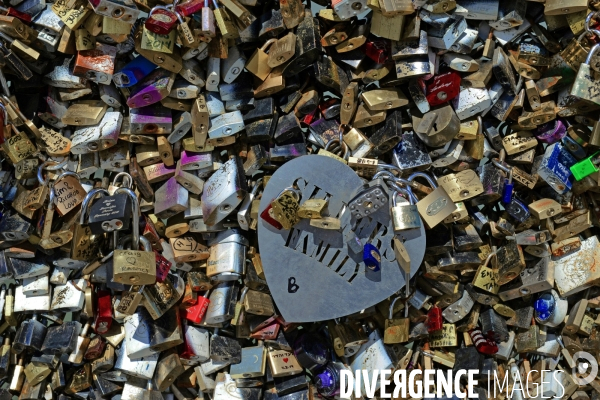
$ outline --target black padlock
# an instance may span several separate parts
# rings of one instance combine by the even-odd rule
[[[507,326],[515,327],[526,330],[531,326],[531,322],[534,315],[534,308],[531,306],[528,306],[516,309],[515,310],[515,315],[506,321]]]
[[[273,97],[264,97],[266,98],[256,99],[254,103],[254,108],[243,115],[243,120],[246,126],[251,123],[272,117],[275,111],[275,105]]]
[[[3,216],[2,220],[0,220],[0,238],[9,241],[22,241],[27,239],[33,231],[34,227],[30,222],[25,219],[19,214],[8,210]]]
[[[464,369],[473,370],[471,369],[481,370],[481,366],[484,359],[484,355],[478,352],[474,346],[468,346],[470,347],[459,348],[455,351],[456,359],[453,369],[454,375],[460,370]]]
[[[311,135],[309,135],[308,140],[312,142],[321,147],[325,147],[331,140],[337,140],[339,137],[339,125],[336,121],[332,120],[328,120],[321,118],[316,121],[310,124],[310,129]]]
[[[258,34],[260,40],[267,40],[271,38],[277,38],[280,34],[284,32],[286,28],[283,19],[283,17],[280,10],[275,10],[271,9],[264,14],[259,18],[262,26]]]
[[[296,29],[296,45],[295,54],[290,63],[285,65],[282,73],[285,78],[297,75],[302,71],[310,67],[322,52],[321,38],[318,21],[313,17],[311,10],[305,9],[305,14],[304,18],[299,24]]]
[[[210,358],[215,361],[225,361],[234,364],[240,363],[241,361],[242,348],[238,340],[214,334],[211,338],[210,343]]]
[[[302,132],[300,124],[298,119],[294,113],[290,113],[284,115],[280,117],[275,130],[273,138],[277,143],[281,143],[289,140],[297,136]]]
[[[252,85],[253,79],[251,74],[246,72],[240,74],[240,78],[231,83],[223,83],[219,84],[219,93],[222,101],[229,101],[240,100],[249,97],[253,97],[254,92]]]
[[[317,81],[324,86],[330,89],[333,93],[341,96],[344,92],[349,83],[348,77],[343,69],[335,63],[331,57],[325,56],[318,57],[314,65],[314,74]]]
[[[498,315],[494,310],[490,308],[480,314],[481,330],[483,334],[489,338],[498,342],[503,342],[507,341],[509,337],[507,325],[505,319]]]
[[[388,114],[383,125],[374,130],[373,134],[369,138],[374,147],[369,156],[379,156],[389,151],[397,145],[402,139],[402,119],[400,110],[394,110]]]
[[[427,149],[415,132],[406,132],[403,136],[401,142],[397,144],[393,151],[393,163],[402,170],[407,173],[426,169],[431,165],[432,161]]]
[[[35,315],[30,319],[23,321],[16,333],[13,345],[13,350],[16,354],[20,354],[24,351],[30,349],[40,351],[42,347],[47,331],[47,327],[41,322],[37,320],[37,315]]]
[[[269,293],[269,288],[268,288],[266,280],[259,277],[253,264],[249,262],[246,267],[246,274],[244,280],[245,286],[252,290],[260,291],[265,293]]]
[[[296,375],[274,378],[275,388],[278,396],[284,396],[307,388],[309,383],[307,380],[306,375],[302,374],[298,374]]]
[[[274,134],[277,127],[278,117],[278,113],[279,112],[275,111],[272,118],[268,118],[256,121],[246,124],[245,129],[247,138],[249,143],[252,143],[268,141]]]
[[[81,323],[77,321],[68,321],[70,322],[65,322],[61,325],[52,326],[48,328],[41,350],[45,354],[53,354],[57,355],[64,354],[68,354],[72,353],[76,346],[78,337],[82,327]]]
[[[93,203],[89,210],[89,214],[88,224],[93,234],[102,234],[106,232],[125,230],[129,228],[131,219],[131,200],[127,194],[121,193],[110,196],[103,197]]]

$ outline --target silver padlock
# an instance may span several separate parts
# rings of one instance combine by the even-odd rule
[[[209,325],[219,324],[232,319],[234,315],[235,303],[235,299],[239,290],[239,289],[234,282],[222,282],[215,286],[214,286],[210,295],[210,304],[207,310],[204,322]]]
[[[207,260],[207,268],[206,273],[209,278],[218,282],[225,281],[235,281],[242,277],[244,271],[246,256],[246,250],[249,244],[248,240],[236,229],[231,229],[217,233],[213,240],[208,241],[210,254]]]
[[[250,214],[250,209],[252,202],[255,198],[262,184],[262,178],[259,178],[255,183],[252,191],[247,194],[243,201],[238,210],[237,217],[238,224],[240,225],[240,228],[247,231],[249,229],[249,225],[251,221]]]
[[[201,197],[202,203],[203,220],[206,225],[213,225],[219,222],[236,209],[247,193],[247,185],[240,159],[233,156],[217,170],[205,183],[204,190]]]
[[[119,112],[106,112],[101,121],[97,125],[84,127],[76,130],[71,139],[71,153],[76,154],[84,154],[104,150],[115,145],[117,142],[123,120],[123,115]]]
[[[127,355],[126,342],[123,342],[121,348],[117,350],[117,359],[115,363],[114,369],[128,375],[139,378],[146,379],[152,379],[158,362],[159,353],[148,356],[135,359],[131,358]]]
[[[243,71],[246,61],[244,54],[240,52],[237,46],[233,46],[228,49],[228,57],[221,62],[221,72],[222,80],[226,83],[232,83],[240,74]]]
[[[398,232],[409,229],[421,228],[421,218],[416,205],[415,199],[410,195],[409,191],[403,189],[400,191],[401,188],[397,188],[393,195],[393,203],[391,211],[392,221],[394,229],[394,232]],[[409,204],[396,205],[396,201],[398,194],[404,194],[408,200]]]
[[[220,58],[210,57],[209,56],[206,68],[207,73],[206,74],[206,90],[210,92],[218,92],[219,88],[218,87],[220,80]]]
[[[240,111],[234,111],[220,115],[212,119],[208,133],[209,138],[218,140],[220,138],[230,137],[243,130],[245,126],[243,121],[243,117]]]
[[[83,307],[85,299],[85,290],[88,284],[86,280],[82,279],[76,279],[78,280],[69,281],[64,285],[59,285],[54,288],[54,294],[52,298],[51,309],[57,311],[71,312],[76,311],[80,311]]]
[[[466,316],[470,311],[475,303],[469,294],[467,290],[464,290],[462,296],[459,300],[454,303],[450,305],[442,312],[442,316],[450,323],[454,323],[460,320]]]
[[[170,177],[167,182],[155,191],[155,202],[154,209],[155,215],[161,218],[169,218],[184,211],[188,207],[189,193],[185,187],[179,184],[175,177]]]

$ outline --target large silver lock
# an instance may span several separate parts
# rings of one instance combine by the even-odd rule
[[[236,209],[244,197],[247,191],[247,184],[241,163],[237,157],[233,157],[226,162],[206,181],[201,199],[202,203],[203,218],[205,223],[210,226],[219,222]]]
[[[394,226],[394,232],[397,232],[409,229],[413,229],[421,227],[421,218],[413,198],[407,190],[393,192],[393,204],[391,209],[393,226]],[[400,193],[404,194],[408,199],[409,205],[404,204],[397,205],[397,198]]]
[[[207,260],[207,269],[206,273],[209,278],[216,281],[235,281],[243,276],[246,259],[246,250],[249,245],[248,240],[236,229],[231,229],[217,233],[213,240],[208,241],[210,255]]]

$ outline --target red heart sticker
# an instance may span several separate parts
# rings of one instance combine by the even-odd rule
[[[282,359],[286,364],[288,362],[288,358],[284,358]]]

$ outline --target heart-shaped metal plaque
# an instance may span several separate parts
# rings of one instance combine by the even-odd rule
[[[340,218],[342,224],[340,231],[322,229],[310,226],[308,219],[302,219],[290,230],[277,230],[259,216],[258,229],[259,247],[266,279],[273,297],[282,316],[289,322],[303,322],[328,320],[355,313],[380,302],[392,295],[404,286],[403,273],[395,259],[392,242],[394,237],[389,206],[382,208],[368,217],[357,220],[351,216],[347,206],[349,201],[362,189],[363,182],[350,167],[332,158],[316,155],[310,155],[297,158],[286,163],[273,174],[264,191],[260,205],[259,214],[286,188],[296,185],[301,191],[300,205],[309,198],[328,199],[328,205],[323,215]],[[344,241],[344,234],[353,230],[362,244],[371,243],[379,249],[381,256],[381,268],[377,273],[365,268],[361,253],[355,254]],[[411,259],[411,276],[415,274],[423,259],[426,241],[424,228],[407,230],[396,236],[403,241]]]

